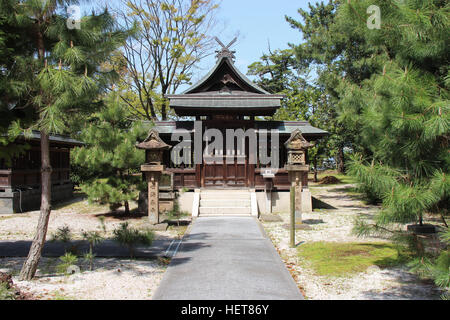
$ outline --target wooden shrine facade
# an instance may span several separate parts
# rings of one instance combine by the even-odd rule
[[[187,188],[189,189],[204,188],[253,188],[260,190],[265,190],[265,182],[262,174],[269,168],[273,170],[273,166],[264,165],[257,161],[254,165],[249,162],[249,145],[247,139],[245,147],[246,154],[241,155],[236,149],[232,153],[224,147],[222,163],[210,163],[194,164],[178,163],[173,161],[169,152],[164,153],[164,164],[167,166],[165,172],[173,176],[173,189]],[[254,129],[258,137],[261,130],[279,130],[279,141],[278,145],[279,161],[278,168],[273,179],[273,188],[280,190],[289,190],[290,184],[285,166],[287,162],[287,151],[284,144],[295,129],[300,129],[306,139],[311,141],[316,140],[322,136],[323,132],[310,126],[308,122],[286,121],[277,121],[231,120],[227,121],[208,120],[200,122],[202,126],[202,133],[209,128],[214,128],[222,131],[226,129]],[[194,121],[156,122],[156,128],[163,140],[173,146],[177,145],[171,139],[172,134],[180,129],[187,130],[191,133],[191,148],[186,148],[186,152],[191,153],[191,159],[194,159]],[[202,151],[206,146],[206,142],[203,142]],[[302,183],[307,187],[307,180]],[[272,143],[269,139],[268,149]]]
[[[278,148],[272,152],[278,152],[279,162],[272,180],[274,188],[280,190],[289,190],[290,184],[285,166],[287,162],[287,151],[284,145],[294,130],[299,129],[304,137],[309,141],[315,141],[329,133],[312,126],[307,121],[270,121],[258,120],[258,117],[273,116],[281,105],[282,95],[271,94],[254,84],[234,66],[234,54],[224,46],[217,56],[218,60],[215,66],[205,77],[182,94],[166,96],[170,102],[170,106],[179,117],[189,117],[188,121],[164,121],[156,122],[155,128],[164,142],[174,147],[179,141],[172,141],[173,133],[188,132],[191,139],[190,147],[185,147],[184,152],[191,153],[191,159],[195,159],[194,141],[200,141],[194,137],[199,134],[202,145],[201,150],[205,149],[207,143],[202,138],[206,130],[213,129],[220,131],[225,138],[227,129],[241,130],[245,131],[251,129],[256,133],[258,146],[253,146],[259,151],[261,147],[260,140],[262,132],[267,132],[269,151],[275,137],[270,135],[271,130],[278,130]],[[249,160],[249,140],[246,139],[244,154],[237,149],[237,142],[234,150],[227,150],[225,141],[222,149],[217,154],[222,156],[223,161],[208,163],[204,160],[200,163],[180,163],[175,159],[171,158],[170,152],[165,152],[164,157],[165,173],[171,175],[171,187],[176,190],[183,188],[191,189],[204,188],[250,188],[260,190],[264,190],[266,182],[263,175],[269,167],[273,169],[274,165],[264,165],[259,161],[253,162]],[[307,188],[307,181],[303,181],[303,186]]]

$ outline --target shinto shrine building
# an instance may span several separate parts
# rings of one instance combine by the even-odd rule
[[[192,209],[193,215],[202,214],[241,213],[278,211],[288,209],[290,183],[286,168],[288,152],[284,144],[298,128],[305,139],[312,142],[328,134],[327,132],[312,126],[306,121],[265,121],[258,118],[273,116],[281,106],[282,95],[271,94],[255,84],[236,68],[234,61],[234,54],[226,46],[218,52],[216,65],[205,77],[181,94],[166,95],[176,115],[187,120],[181,121],[160,121],[155,124],[155,129],[163,141],[172,147],[171,152],[164,152],[165,178],[161,180],[160,189],[172,192],[183,189],[179,197],[180,207],[188,212]],[[236,139],[233,147],[224,142],[212,151],[207,148],[218,137],[208,138],[208,130],[215,135],[220,133],[225,138],[229,129],[242,133],[248,133],[242,147]],[[311,196],[308,190],[307,174],[302,184],[305,195],[305,211],[311,210]],[[265,163],[261,161],[260,153],[278,157],[277,163]],[[183,141],[183,152],[176,152],[180,141]],[[250,204],[246,204],[247,196],[241,196],[248,193]],[[255,157],[251,154],[256,148],[258,155]],[[256,141],[251,139],[252,134],[256,135]],[[251,204],[252,199],[257,208]]]

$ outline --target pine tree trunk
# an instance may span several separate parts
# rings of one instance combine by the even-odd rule
[[[26,261],[23,266],[19,276],[21,280],[31,280],[35,275],[40,259],[42,250],[45,242],[51,209],[51,168],[50,159],[49,138],[49,134],[42,131],[41,134],[41,179],[41,209],[36,232]]]
[[[338,173],[344,174],[345,172],[345,159],[343,147],[339,147],[338,150],[338,168],[337,166]]]
[[[129,206],[129,202],[127,201],[126,200],[124,204],[125,208],[125,215],[128,215],[130,212]]]

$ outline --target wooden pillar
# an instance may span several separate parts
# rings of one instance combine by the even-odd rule
[[[302,199],[303,179],[304,175],[308,173],[308,165],[289,165],[285,168],[287,168],[289,176],[289,179],[291,183],[291,192],[294,193],[293,198],[294,204],[293,202],[295,217],[295,224],[297,225],[302,224]]]
[[[295,223],[297,224],[301,224],[302,222],[302,180],[303,172],[296,172],[295,185]]]
[[[291,248],[295,248],[295,187],[293,186],[291,186],[290,191],[290,246]]]

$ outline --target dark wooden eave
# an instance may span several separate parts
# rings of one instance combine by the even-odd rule
[[[314,127],[307,121],[254,121],[254,129],[258,132],[262,130],[266,130],[270,132],[270,130],[277,130],[280,135],[287,136],[291,135],[296,129],[299,129],[304,137],[309,141],[314,141],[330,134],[327,131]],[[174,133],[179,133],[186,132],[194,133],[194,121],[156,121],[154,129],[162,136],[166,138]]]
[[[51,146],[65,148],[69,148],[80,147],[85,145],[85,143],[71,138],[67,136],[55,134],[51,134],[49,137],[49,141]],[[26,143],[31,141],[36,142],[40,142],[41,138],[41,134],[40,131],[34,130],[30,134],[24,135],[23,133],[19,136],[15,142],[20,143]]]

